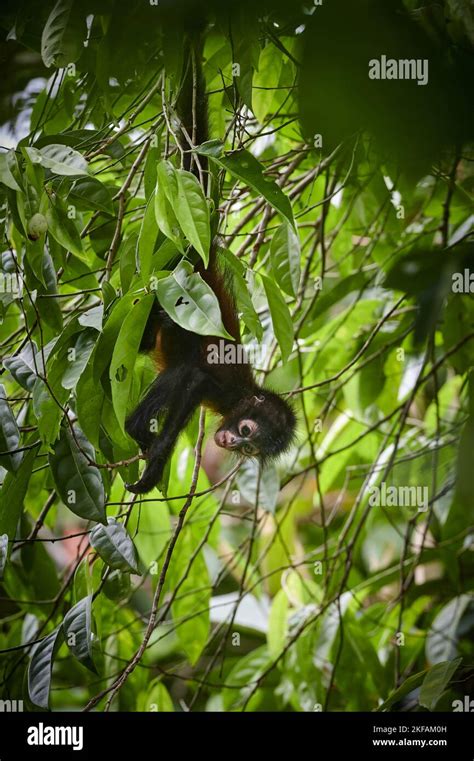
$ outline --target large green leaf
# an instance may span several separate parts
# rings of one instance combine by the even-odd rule
[[[298,290],[300,278],[300,245],[298,235],[293,226],[287,223],[283,223],[277,230],[273,236],[270,247],[270,255],[272,268],[276,282],[284,292],[291,296],[295,296]]]
[[[99,382],[103,373],[110,362],[116,341],[122,325],[132,306],[133,302],[136,298],[135,294],[129,292],[115,302],[106,321],[95,351],[93,355],[93,376],[95,381]]]
[[[14,191],[22,191],[16,180],[12,172],[12,167],[14,164],[14,151],[11,150],[5,153],[0,153],[0,182],[2,183]]]
[[[194,553],[196,545],[200,538],[198,534],[188,525],[178,539],[176,550],[170,570],[170,583],[172,590],[180,584],[178,593],[172,605],[172,613],[179,641],[191,664],[195,664],[199,658],[206,644],[210,629],[209,606],[211,592],[208,572],[202,551],[198,553],[189,568],[190,560]]]
[[[206,266],[209,260],[210,238],[210,225],[209,208],[200,184],[194,175],[184,170],[177,170],[178,196],[173,210],[184,234],[202,258]]]
[[[45,710],[49,709],[49,697],[51,684],[52,668],[54,657],[63,640],[63,632],[62,627],[58,627],[49,635],[43,639],[32,648],[28,670],[28,690],[29,696],[33,704]]]
[[[4,466],[7,470],[16,471],[21,462],[24,453],[15,451],[19,446],[20,436],[17,423],[9,404],[4,386],[0,384],[0,465]]]
[[[237,302],[238,311],[242,313],[242,318],[245,324],[252,334],[261,342],[263,334],[263,328],[256,310],[253,304],[249,291],[249,287],[245,278],[245,270],[241,261],[229,250],[221,249],[219,251],[220,255],[224,257],[226,266],[230,271],[231,275],[231,288]]]
[[[183,245],[179,223],[175,211],[178,204],[178,184],[175,168],[167,161],[162,161],[158,164],[157,171],[157,179],[155,191],[149,199],[154,201],[154,208],[156,221],[163,234],[173,242],[179,251],[183,251]]]
[[[389,711],[394,704],[398,702],[404,697],[421,685],[427,672],[426,669],[413,675],[404,681],[400,687],[393,691],[387,699],[376,709],[380,712]]]
[[[102,212],[112,215],[114,214],[114,205],[112,199],[112,194],[106,186],[94,177],[89,176],[85,177],[80,177],[75,180],[68,195],[68,201],[76,204],[81,208],[104,211]]]
[[[441,663],[445,661],[451,661],[458,653],[458,632],[461,620],[469,605],[472,604],[472,598],[467,593],[451,599],[440,611],[435,617],[427,634],[426,643],[426,654],[428,661],[432,664]]]
[[[44,64],[48,67],[54,66],[60,68],[78,60],[83,50],[83,41],[86,37],[87,32],[84,14],[77,11],[78,5],[72,0],[59,0],[51,11],[43,30],[41,40],[41,53]]]
[[[222,146],[216,141],[210,141],[198,147],[197,152],[208,157],[224,168],[234,177],[250,187],[263,197],[274,208],[293,225],[294,224],[292,208],[289,200],[275,181],[264,174],[264,167],[251,153],[244,149],[230,153],[226,155],[222,153]]]
[[[80,257],[83,261],[87,262],[87,258],[85,254],[81,238],[78,230],[73,220],[69,218],[65,209],[62,201],[56,198],[55,202],[51,201],[45,214],[48,224],[48,233],[61,245],[68,251],[70,251]]]
[[[154,299],[154,294],[148,294],[135,303],[125,318],[119,332],[112,357],[109,373],[112,391],[112,397],[115,413],[122,428],[124,427],[133,376],[133,370],[141,340]]]
[[[88,595],[82,599],[71,608],[65,616],[62,624],[65,641],[71,652],[82,664],[95,673],[98,673],[93,658],[93,644],[95,635],[92,629],[92,596]]]
[[[283,362],[286,362],[290,355],[292,350],[294,333],[293,324],[290,312],[283,296],[281,292],[272,279],[265,275],[261,274],[262,279],[269,306],[274,333],[280,347]]]
[[[55,174],[59,175],[72,176],[88,174],[88,164],[81,154],[70,147],[60,144],[50,144],[40,149],[37,149],[32,147],[24,149],[33,163],[39,164],[48,169]]]
[[[255,687],[256,682],[271,664],[271,658],[266,646],[262,646],[253,650],[237,660],[230,672],[226,680],[233,688],[225,688],[223,692],[224,710],[228,711],[239,710],[247,699],[250,693]],[[251,710],[248,706],[247,710]]]
[[[153,253],[155,249],[159,233],[158,223],[155,217],[154,196],[153,194],[148,201],[142,222],[137,242],[137,246],[138,260],[143,282],[146,284],[151,272],[151,265]]]
[[[99,434],[105,395],[101,385],[94,380],[92,359],[86,367],[79,380],[76,389],[76,399],[77,413],[79,424],[84,433],[92,444],[99,450]]]
[[[231,339],[233,338],[226,330],[223,324],[218,301],[213,291],[204,281],[198,273],[194,272],[192,265],[184,259],[169,277],[159,280],[156,287],[157,296],[160,304],[175,322],[185,329],[198,334],[208,336],[220,336]]]
[[[421,686],[419,698],[419,703],[430,710],[434,709],[437,702],[445,690],[458,667],[461,662],[461,657],[453,661],[440,662],[428,670]]]
[[[65,505],[75,514],[87,520],[106,522],[104,488],[99,469],[95,466],[91,466],[86,456],[94,461],[95,453],[93,448],[80,429],[76,428],[73,435],[68,427],[64,426],[61,431],[61,435],[54,448],[54,452],[49,457],[50,466],[57,491]]]
[[[136,549],[132,541],[123,525],[113,518],[108,518],[106,526],[98,525],[94,528],[90,535],[90,543],[107,565],[114,569],[121,570],[128,573],[139,574]]]
[[[19,385],[28,391],[32,391],[38,376],[43,375],[44,371],[44,362],[47,358],[49,353],[53,347],[53,343],[46,347],[42,351],[38,351],[35,343],[31,340],[20,353],[4,359],[3,362],[4,367],[8,370]]]
[[[244,499],[251,504],[255,504],[258,495],[258,506],[264,510],[273,513],[275,512],[280,486],[279,478],[275,465],[271,463],[266,465],[260,473],[260,464],[255,459],[245,459],[239,470],[237,478],[238,485]]]
[[[37,452],[37,447],[34,447],[27,451],[19,468],[16,473],[7,473],[0,491],[0,534],[7,534],[10,540],[15,538],[17,526],[19,520]]]

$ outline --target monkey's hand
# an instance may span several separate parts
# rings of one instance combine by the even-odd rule
[[[137,494],[143,494],[149,492],[159,483],[162,478],[167,458],[163,452],[158,439],[146,453],[147,457],[147,464],[139,480],[132,484],[126,483],[125,486],[128,491]]]

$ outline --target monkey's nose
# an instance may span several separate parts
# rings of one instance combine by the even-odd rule
[[[219,447],[231,449],[235,445],[237,438],[234,434],[227,430],[221,430],[216,432],[215,437],[215,442]]]

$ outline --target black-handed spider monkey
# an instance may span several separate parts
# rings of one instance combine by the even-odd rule
[[[141,477],[135,484],[126,484],[129,491],[139,494],[148,492],[161,481],[165,466],[171,455],[178,437],[199,405],[204,405],[223,418],[214,438],[217,446],[245,455],[259,458],[263,462],[284,452],[290,445],[294,437],[296,421],[292,407],[277,394],[256,384],[250,364],[241,362],[214,364],[210,362],[211,349],[223,341],[236,347],[240,342],[239,322],[228,275],[220,270],[217,259],[217,243],[215,239],[211,247],[209,266],[205,269],[201,262],[195,268],[217,296],[224,326],[234,341],[213,336],[202,336],[185,330],[172,320],[157,302],[153,308],[139,350],[151,352],[159,370],[159,375],[135,410],[126,421],[126,430],[138,443],[148,461]],[[189,59],[176,109],[184,125],[193,125],[198,144],[206,140],[207,125],[204,88],[198,95],[197,117],[183,116],[183,107],[194,102],[188,87],[190,80],[202,87],[202,71],[191,80]],[[187,152],[184,167],[196,171]],[[195,47],[191,50],[196,66],[200,65]],[[156,433],[158,417],[161,423],[161,431]],[[242,352],[234,351],[232,355],[240,359]],[[189,151],[189,146],[183,141],[183,147]]]

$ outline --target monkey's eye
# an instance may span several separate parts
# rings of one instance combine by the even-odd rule
[[[239,435],[242,437],[247,438],[255,433],[258,427],[254,420],[246,419],[241,421],[240,422],[238,427]]]

